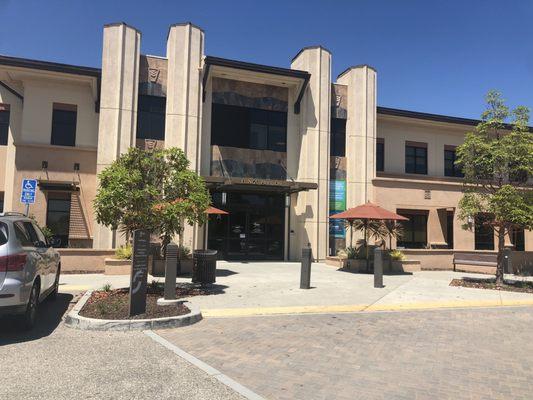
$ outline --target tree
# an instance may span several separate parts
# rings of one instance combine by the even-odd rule
[[[100,185],[94,202],[94,206],[97,222],[113,229],[120,229],[129,238],[134,229],[146,229],[153,233],[159,234],[164,247],[169,243],[173,236],[182,232],[185,224],[203,223],[206,217],[205,212],[210,202],[210,196],[203,180],[195,172],[188,169],[189,162],[182,150],[175,148],[160,150],[146,151],[131,147],[128,152],[122,155],[99,174]]]
[[[389,249],[392,250],[392,237],[401,237],[404,232],[403,226],[400,222],[393,220],[382,220],[379,229],[379,236],[384,240],[388,239],[389,245]]]
[[[496,276],[496,283],[500,286],[503,282],[503,256],[505,237],[514,228],[533,229],[533,188],[529,179],[533,174],[533,137],[528,127],[529,111],[526,107],[519,106],[510,112],[499,92],[491,91],[486,95],[487,109],[482,115],[482,120],[473,131],[467,134],[464,143],[457,148],[457,159],[456,164],[462,168],[464,175],[463,195],[459,203],[459,217],[466,222],[478,215],[485,215],[484,222],[493,228],[497,237],[498,249]]]

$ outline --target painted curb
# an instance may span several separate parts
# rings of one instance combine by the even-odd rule
[[[264,398],[246,387],[242,385],[216,369],[183,350],[177,346],[150,330],[146,330],[144,333],[155,341],[173,352],[178,356],[216,379],[223,384],[247,399],[252,400],[265,400]]]
[[[67,315],[65,319],[65,325],[76,329],[98,331],[113,331],[146,330],[172,328],[191,325],[201,320],[202,316],[201,312],[198,306],[186,301],[183,304],[189,308],[190,312],[184,315],[169,317],[149,319],[127,320],[110,320],[91,318],[80,316],[79,313],[90,297],[94,290],[88,290]]]

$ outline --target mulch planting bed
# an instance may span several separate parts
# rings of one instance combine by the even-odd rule
[[[496,285],[495,279],[464,278],[461,279],[454,279],[450,282],[450,286],[459,286],[471,288],[485,289],[489,289],[507,291],[529,293],[533,293],[533,281],[515,281],[505,280],[502,285]]]
[[[132,317],[129,316],[129,289],[119,289],[94,291],[79,313],[82,317],[116,320],[162,318],[183,315],[191,312],[184,304],[157,306],[157,299],[163,297],[163,288],[160,286],[149,285],[147,289],[146,312]],[[193,296],[215,294],[215,291],[208,288],[185,286],[176,288],[176,296],[178,299]]]

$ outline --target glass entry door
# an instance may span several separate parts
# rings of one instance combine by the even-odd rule
[[[208,245],[210,249],[215,249],[219,251],[220,258],[231,260],[283,260],[285,220],[284,195],[272,195],[237,193],[226,193],[226,204],[222,204],[222,194],[214,192],[212,196],[215,207],[228,211],[230,215],[216,216],[210,216],[208,231]]]

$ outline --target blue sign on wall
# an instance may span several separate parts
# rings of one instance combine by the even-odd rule
[[[35,179],[23,179],[22,184],[21,195],[20,202],[24,204],[34,204],[35,202],[35,194],[37,186],[37,180]]]

